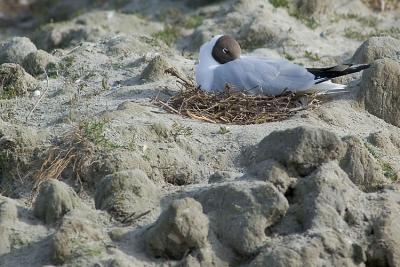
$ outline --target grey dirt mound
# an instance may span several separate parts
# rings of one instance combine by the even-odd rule
[[[399,4],[395,1],[315,1],[242,0],[194,1],[154,0],[94,1],[6,0],[0,3],[0,266],[99,266],[126,267],[185,266],[189,267],[268,266],[318,266],[391,267],[400,266],[400,128],[400,37]],[[183,106],[173,106],[177,111],[168,114],[156,100],[166,103],[183,90],[182,81],[192,82],[200,46],[215,34],[230,34],[240,42],[244,53],[253,56],[284,59],[309,67],[326,67],[338,64],[371,64],[364,72],[337,78],[335,82],[345,83],[349,92],[321,97],[311,109],[301,109],[309,100],[305,95],[290,103],[297,109],[291,117],[267,123],[242,125],[208,122],[196,119],[197,115],[179,116]],[[245,110],[239,98],[235,103],[239,115]],[[173,69],[184,79],[178,80],[166,71]],[[190,102],[192,108],[200,110],[199,103]]]

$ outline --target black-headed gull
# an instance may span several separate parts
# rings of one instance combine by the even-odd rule
[[[287,91],[296,92],[321,92],[342,90],[346,87],[345,85],[332,83],[330,79],[352,73],[358,72],[369,67],[369,64],[354,65],[348,64],[325,68],[306,68],[282,59],[269,59],[253,57],[241,55],[241,48],[237,41],[232,37],[225,35],[217,35],[200,47],[199,62],[196,66],[196,81],[202,90],[216,92],[222,92],[227,84],[239,91],[247,91],[253,94],[275,95],[279,95]]]

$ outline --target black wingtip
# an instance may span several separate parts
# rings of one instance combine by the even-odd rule
[[[333,67],[323,68],[307,68],[308,72],[309,72],[315,75],[315,80],[318,80],[318,83],[334,78],[342,76],[349,74],[356,73],[369,68],[371,64],[360,64],[356,65],[350,64],[341,64],[343,65],[338,65]]]

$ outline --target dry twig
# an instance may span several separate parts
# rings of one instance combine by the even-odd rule
[[[47,85],[45,90],[41,96],[39,98],[32,109],[30,111],[26,118],[26,120],[27,122],[31,115],[32,114],[39,104],[41,100],[42,100],[49,90],[50,86],[49,88],[49,77],[45,68],[43,68],[43,70],[46,76],[46,83]]]

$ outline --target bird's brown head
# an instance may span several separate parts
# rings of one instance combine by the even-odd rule
[[[240,57],[241,52],[241,48],[239,44],[233,37],[226,35],[224,35],[219,38],[215,44],[212,51],[212,55],[215,60],[221,64],[225,64],[226,63],[234,60]]]

